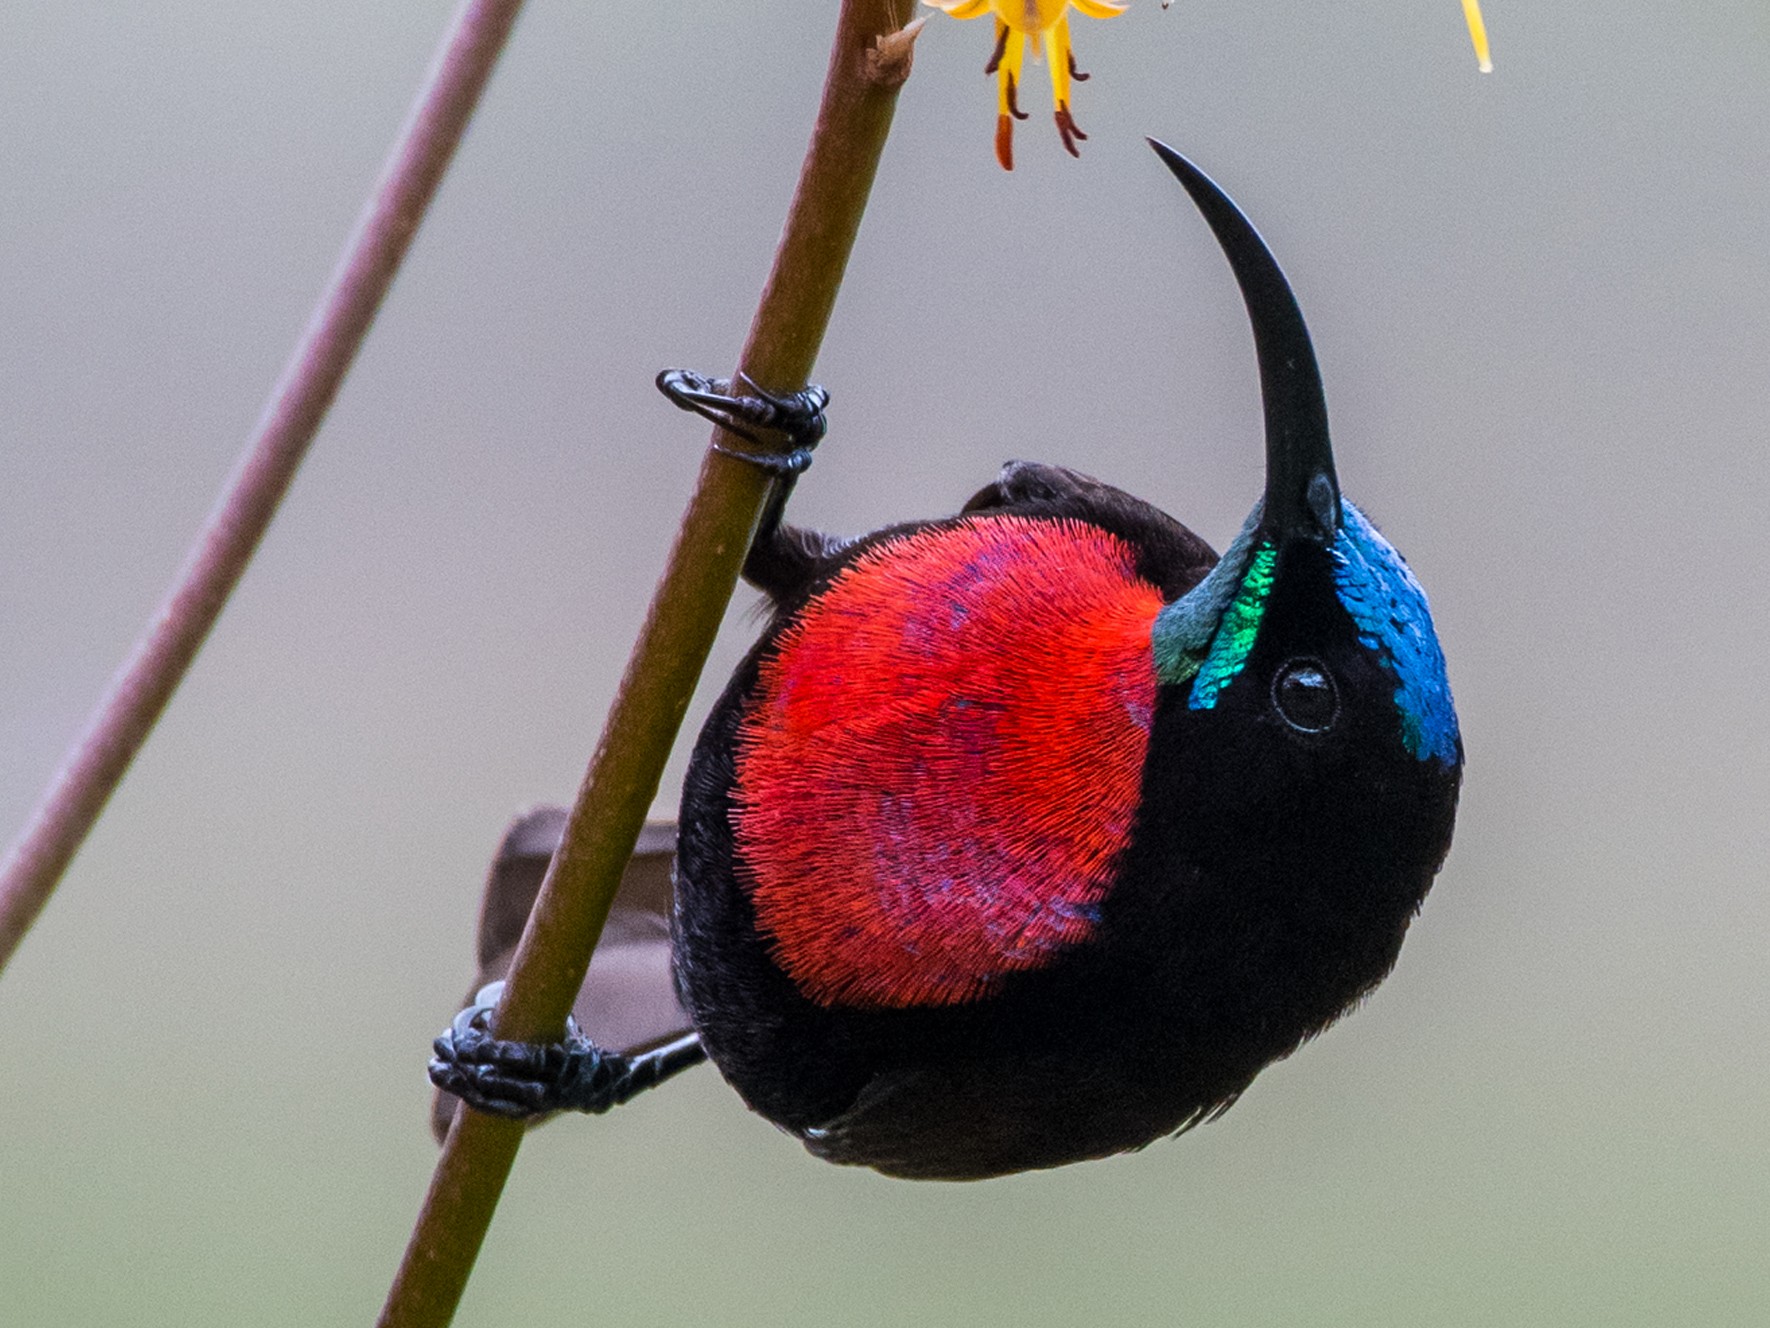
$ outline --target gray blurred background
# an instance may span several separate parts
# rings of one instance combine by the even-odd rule
[[[1433,598],[1470,753],[1458,843],[1393,978],[1354,1018],[1272,1070],[1223,1121],[1133,1157],[976,1186],[913,1185],[822,1165],[749,1113],[709,1069],[609,1118],[549,1126],[522,1153],[459,1323],[1737,1325],[1770,1323],[1770,975],[1766,368],[1770,363],[1770,11],[1761,0],[1551,6],[1488,0],[1498,72],[1478,76],[1456,3],[1144,2],[1110,24],[1076,18],[1082,160],[1061,153],[1040,68],[1028,78],[1014,175],[994,167],[988,24],[929,24],[817,375],[833,392],[832,432],[794,505],[799,519],[844,532],[951,510],[1010,456],[1067,463],[1133,490],[1225,543],[1261,484],[1255,361],[1233,284],[1206,231],[1141,140],[1156,133],[1193,155],[1251,210],[1293,277],[1323,360],[1344,485],[1405,552]],[[186,684],[0,987],[0,1317],[22,1324],[367,1324],[380,1304],[434,1160],[422,1063],[466,982],[481,871],[511,811],[575,788],[696,468],[706,432],[652,392],[660,365],[730,368],[772,253],[823,76],[831,2],[583,4],[533,0],[402,277],[263,549]],[[324,282],[449,16],[449,1],[230,5],[10,0],[0,9],[0,838],[11,837],[181,560]],[[755,629],[740,595],[689,730]]]

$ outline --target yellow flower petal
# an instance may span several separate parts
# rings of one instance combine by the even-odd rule
[[[1068,25],[1066,16],[1044,34],[1045,51],[1052,82],[1055,107],[1055,121],[1066,150],[1073,156],[1080,157],[1077,141],[1084,141],[1088,137],[1075,124],[1069,109],[1069,95],[1070,79],[1073,72],[1073,58],[1070,46]]]
[[[966,20],[976,18],[990,12],[992,7],[991,0],[924,0],[924,3],[941,10],[956,19]]]
[[[1479,70],[1483,73],[1491,73],[1493,69],[1486,29],[1478,0],[1462,0],[1465,16],[1478,61]]]
[[[1044,56],[1049,66],[1055,106],[1061,110],[1067,106],[1069,97],[1070,71],[1069,63],[1071,52],[1067,20],[1063,19],[1043,33]]]

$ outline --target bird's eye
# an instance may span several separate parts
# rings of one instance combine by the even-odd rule
[[[1272,703],[1282,719],[1296,731],[1310,734],[1321,733],[1331,727],[1338,715],[1339,701],[1335,684],[1323,666],[1315,659],[1299,658],[1287,662],[1275,675],[1272,686]]]

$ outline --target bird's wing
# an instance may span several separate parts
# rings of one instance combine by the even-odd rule
[[[1072,504],[1107,492],[1122,497],[1122,492],[1092,477],[1066,467],[1018,460],[1005,463],[995,480],[977,492],[963,507],[963,513],[1022,507],[1036,503]]]
[[[681,1034],[690,1024],[677,999],[670,971],[669,917],[676,832],[675,822],[647,822],[624,874],[572,1013],[586,1034],[600,1045],[620,1052],[642,1049]],[[478,972],[465,1001],[469,1004],[482,986],[506,976],[552,856],[563,835],[567,812],[563,807],[542,806],[518,815],[505,833],[486,877],[478,930]],[[433,1103],[432,1125],[439,1139],[445,1135],[455,1107],[454,1096],[438,1092]]]
[[[1137,574],[1158,588],[1166,600],[1175,600],[1195,586],[1217,561],[1217,555],[1205,541],[1157,507],[1100,480],[1066,467],[1023,461],[1006,462],[995,481],[977,492],[964,506],[964,513],[998,512],[1083,521],[1120,537],[1133,549]]]

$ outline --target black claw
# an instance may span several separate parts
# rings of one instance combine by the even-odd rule
[[[438,1051],[450,1037],[457,1045],[473,1040],[484,1040],[489,1024],[489,1018],[501,993],[502,984],[497,984],[498,992],[492,992],[490,987],[482,990],[474,1003],[460,1011],[452,1022],[449,1032],[437,1039]]]
[[[742,373],[738,376],[747,393],[735,392],[733,382],[679,369],[666,369],[657,374],[656,387],[678,407],[699,414],[727,431],[765,448],[768,443],[754,430],[766,430],[785,435],[792,448],[786,453],[741,451],[714,444],[714,449],[778,476],[796,476],[810,466],[812,451],[825,434],[827,423],[823,413],[829,394],[817,384],[784,396],[768,392]]]
[[[566,1038],[559,1043],[528,1043],[500,1040],[487,1035],[483,1027],[486,1006],[469,1007],[434,1044],[435,1056],[428,1065],[429,1078],[436,1086],[461,1098],[478,1111],[511,1118],[524,1118],[580,1105],[587,1090],[594,1090],[610,1057],[580,1035],[574,1025],[568,1026]]]
[[[602,1113],[706,1057],[692,1033],[659,1049],[630,1057],[605,1051],[585,1037],[569,1015],[563,1040],[552,1043],[528,1043],[495,1039],[487,1029],[502,984],[483,988],[473,1004],[460,1013],[445,1032],[435,1039],[427,1073],[433,1084],[482,1112],[512,1119],[524,1119],[562,1110]]]

